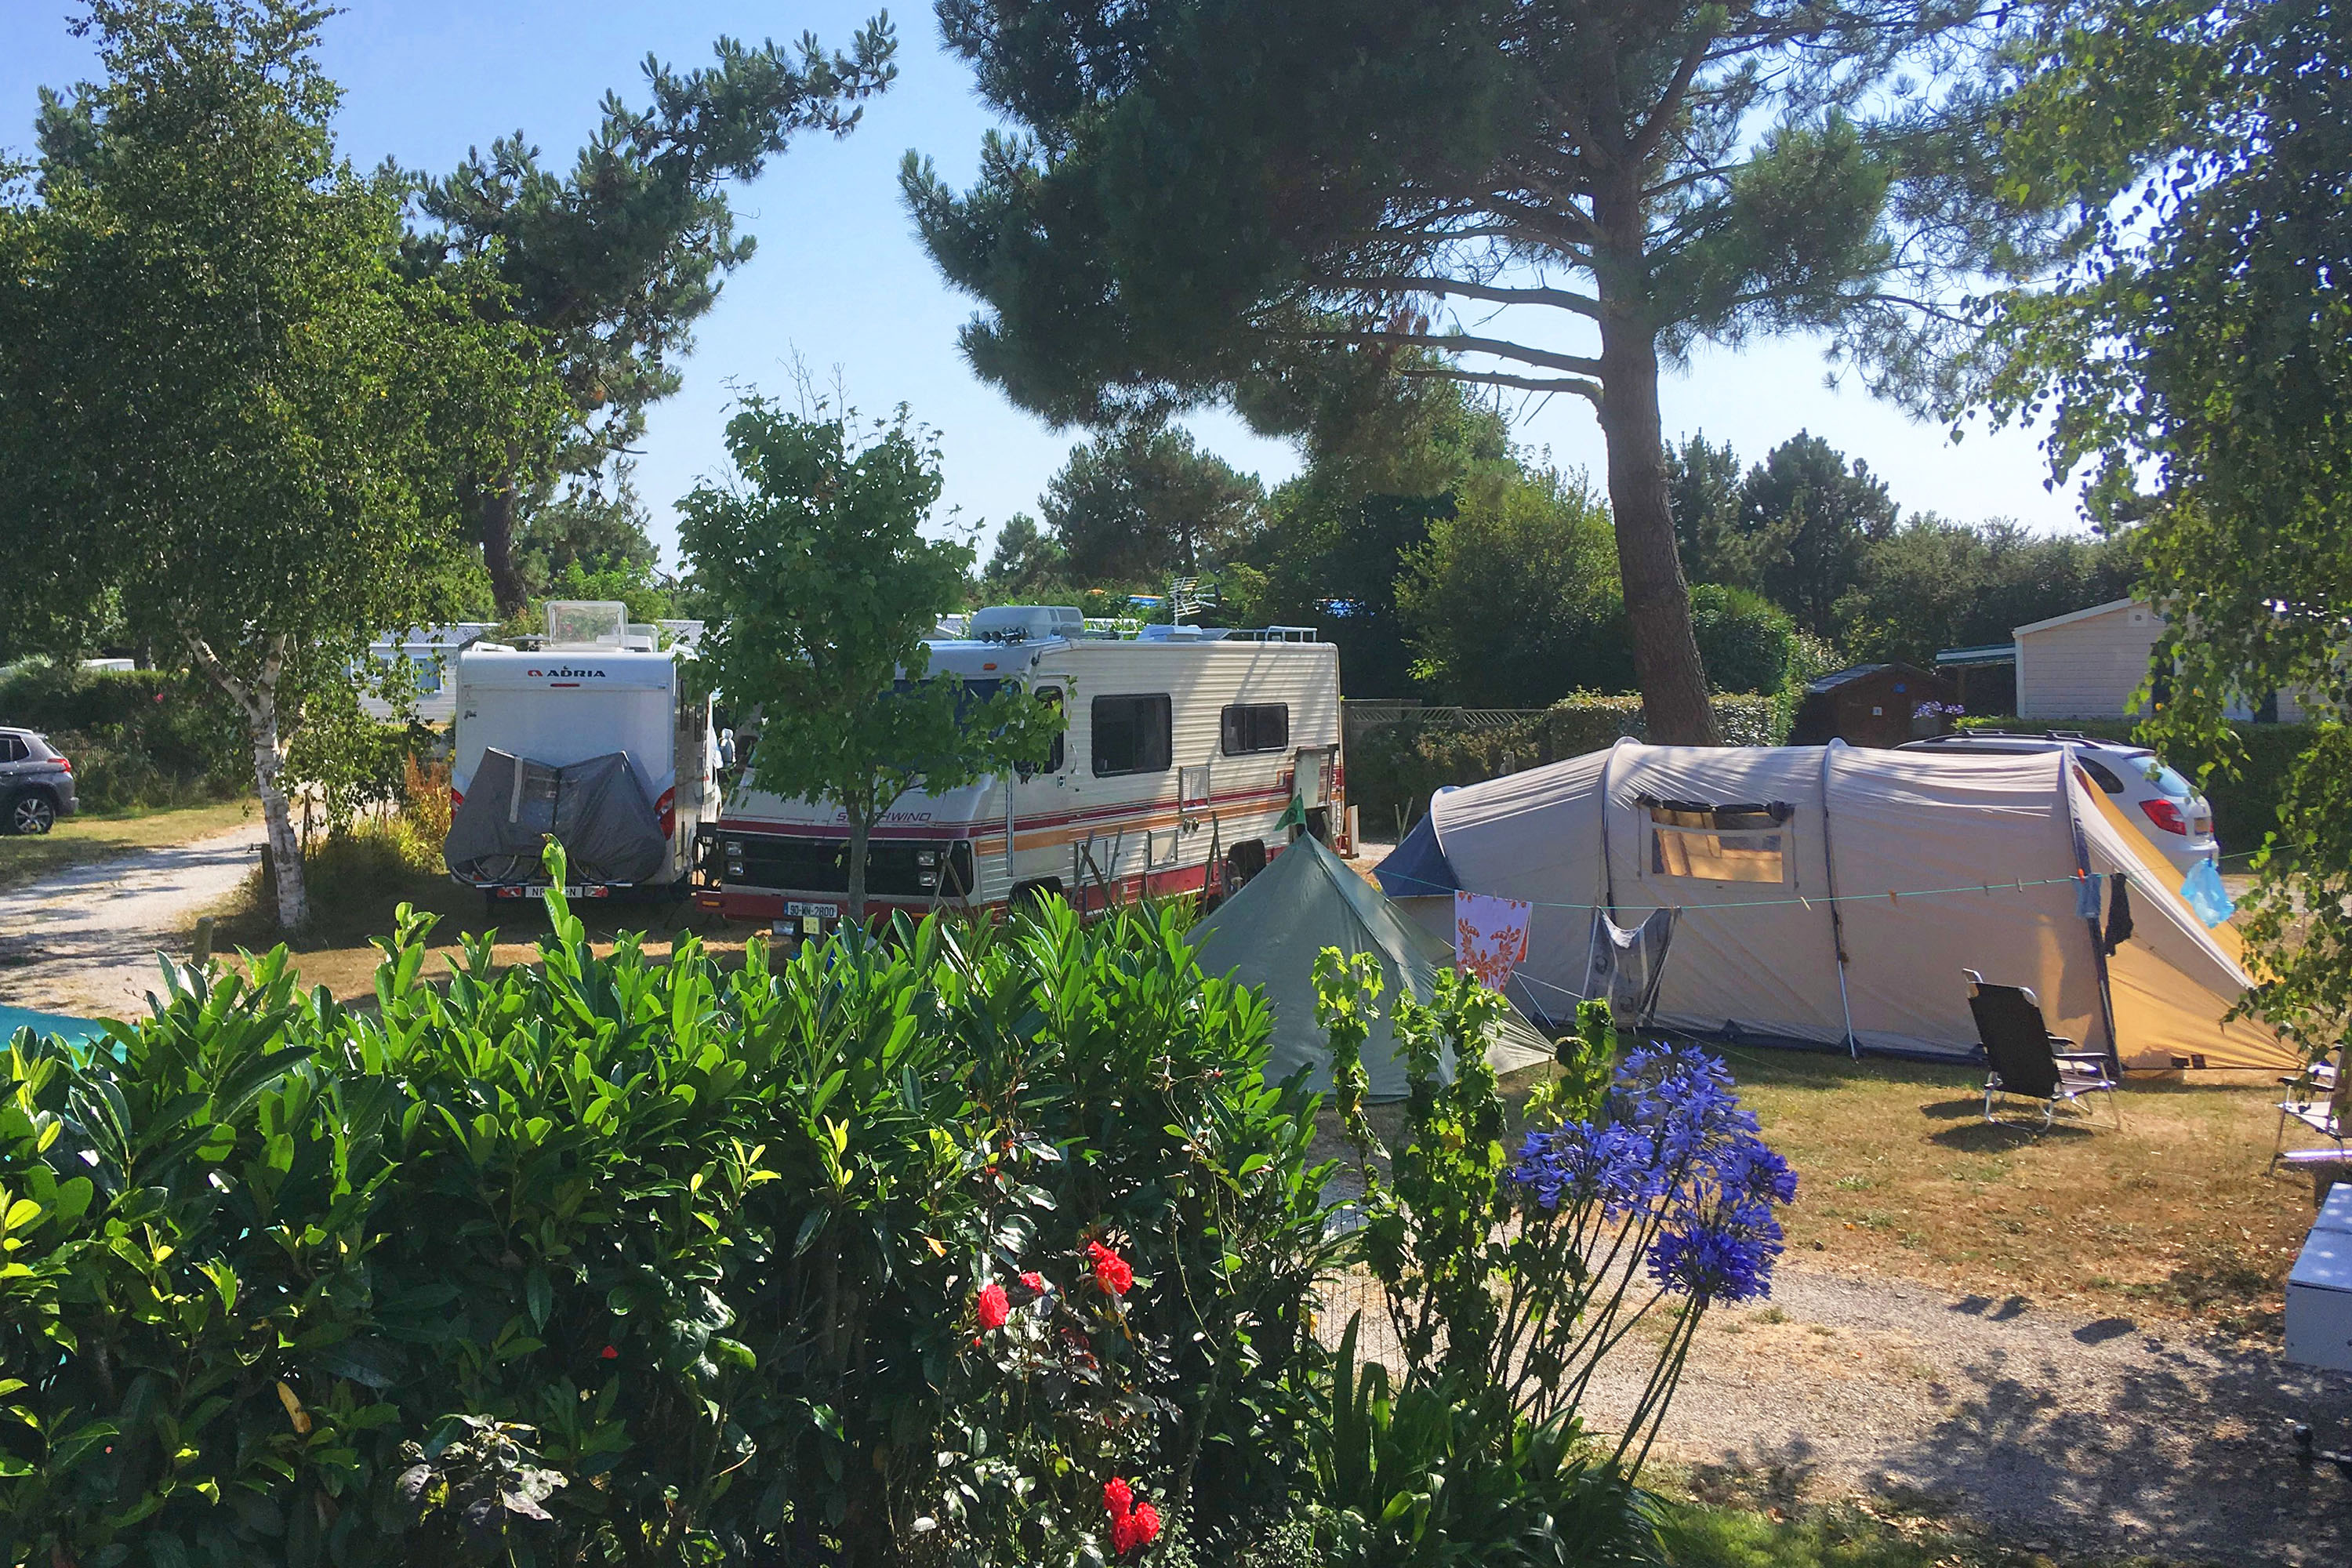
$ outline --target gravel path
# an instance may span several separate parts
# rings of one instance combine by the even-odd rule
[[[2176,1338],[2168,1325],[2059,1316],[2017,1298],[1958,1297],[1908,1282],[1844,1277],[1783,1266],[1769,1308],[1717,1310],[1704,1328],[1660,1440],[1660,1451],[1701,1469],[1729,1469],[1797,1495],[1920,1494],[2022,1542],[2144,1553],[2179,1562],[2309,1564],[2352,1562],[2352,1475],[2296,1463],[2289,1434],[2294,1422],[2309,1423],[2322,1448],[2352,1449],[2352,1377],[2292,1365],[2267,1348]],[[1596,1426],[1630,1411],[1644,1368],[1629,1352],[1587,1404]]]
[[[128,1018],[143,1013],[146,994],[160,984],[154,956],[158,950],[184,953],[195,916],[221,902],[243,884],[254,867],[265,826],[257,820],[218,834],[84,866],[0,896],[0,1000],[34,1010]]]

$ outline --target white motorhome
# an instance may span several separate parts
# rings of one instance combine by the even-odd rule
[[[679,658],[657,648],[651,629],[625,626],[620,605],[550,605],[551,636],[536,649],[476,641],[456,659],[452,773],[453,820],[448,855],[453,877],[495,898],[524,898],[545,887],[533,823],[576,825],[583,845],[560,833],[572,851],[574,896],[603,897],[625,890],[685,894],[700,826],[718,813],[718,741],[712,731],[710,698],[690,696]],[[636,835],[638,872],[623,880],[599,876],[580,851],[598,832],[617,827]],[[625,755],[633,790],[607,767],[594,823],[563,816],[572,782],[583,766]],[[654,833],[667,844],[657,854],[650,851]]]
[[[1291,838],[1284,821],[1296,797],[1308,830],[1336,839],[1346,830],[1337,647],[1298,626],[1251,631],[1154,626],[1132,640],[1090,635],[1076,608],[1005,605],[976,613],[965,638],[928,642],[933,675],[954,675],[986,693],[1010,682],[1064,710],[1068,726],[1045,767],[936,795],[913,791],[898,802],[870,838],[867,889],[871,910],[988,910],[1029,897],[1059,894],[1084,910],[1150,893],[1198,891],[1247,879]],[[771,921],[782,930],[813,934],[841,918],[846,884],[846,822],[835,804],[785,799],[751,788],[741,782],[704,837],[714,844],[696,900],[735,920]]]

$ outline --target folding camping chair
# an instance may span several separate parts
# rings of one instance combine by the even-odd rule
[[[2337,1158],[2346,1157],[2348,1134],[2352,1136],[2352,1077],[2347,1077],[2347,1050],[2352,1050],[2352,1041],[2337,1048],[2334,1061],[2315,1061],[2296,1074],[2278,1079],[2284,1092],[2271,1166],[2273,1173],[2284,1156],[2284,1141],[2290,1120],[2301,1122],[2305,1128],[2334,1143]]]
[[[2114,1097],[2118,1085],[2108,1074],[2105,1054],[2074,1050],[2075,1042],[2050,1033],[2034,993],[2023,987],[1990,984],[1976,971],[1963,970],[1969,984],[1969,1005],[1990,1065],[1985,1089],[1984,1120],[1995,1122],[1994,1106],[1997,1094],[2042,1101],[2044,1131],[2053,1125],[2058,1108],[2088,1094],[2105,1092],[2121,1130],[2120,1102]]]

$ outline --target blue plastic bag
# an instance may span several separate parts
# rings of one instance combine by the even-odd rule
[[[2199,862],[2187,876],[2179,889],[2183,898],[2209,928],[2220,926],[2234,913],[2235,903],[2228,895],[2214,862],[2207,858]]]

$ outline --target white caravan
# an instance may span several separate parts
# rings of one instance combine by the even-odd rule
[[[991,693],[1008,681],[1064,710],[1068,724],[1045,767],[936,795],[912,791],[898,802],[869,840],[869,910],[995,909],[1018,900],[1057,893],[1085,910],[1151,893],[1198,891],[1244,881],[1291,839],[1284,819],[1296,797],[1308,830],[1328,840],[1346,831],[1337,647],[1298,626],[1251,631],[1154,626],[1131,641],[1089,635],[1076,608],[1007,605],[976,613],[966,638],[929,641],[930,669]],[[846,823],[837,805],[761,793],[741,782],[706,836],[714,845],[696,901],[736,920],[773,921],[780,930],[814,934],[841,918],[846,884]]]
[[[460,652],[456,662],[452,771],[453,822],[448,854],[453,877],[495,898],[524,898],[544,887],[532,795],[539,793],[537,823],[569,822],[570,783],[583,764],[625,755],[631,788],[610,767],[597,784],[601,821],[578,824],[583,840],[623,816],[646,851],[633,858],[638,869],[625,880],[598,876],[564,832],[573,860],[572,894],[600,898],[624,890],[685,894],[699,827],[718,813],[718,742],[711,730],[711,699],[688,695],[679,658],[656,648],[651,629],[625,626],[620,605],[550,605],[551,637],[534,650],[480,641]],[[484,852],[499,839],[506,855]]]

